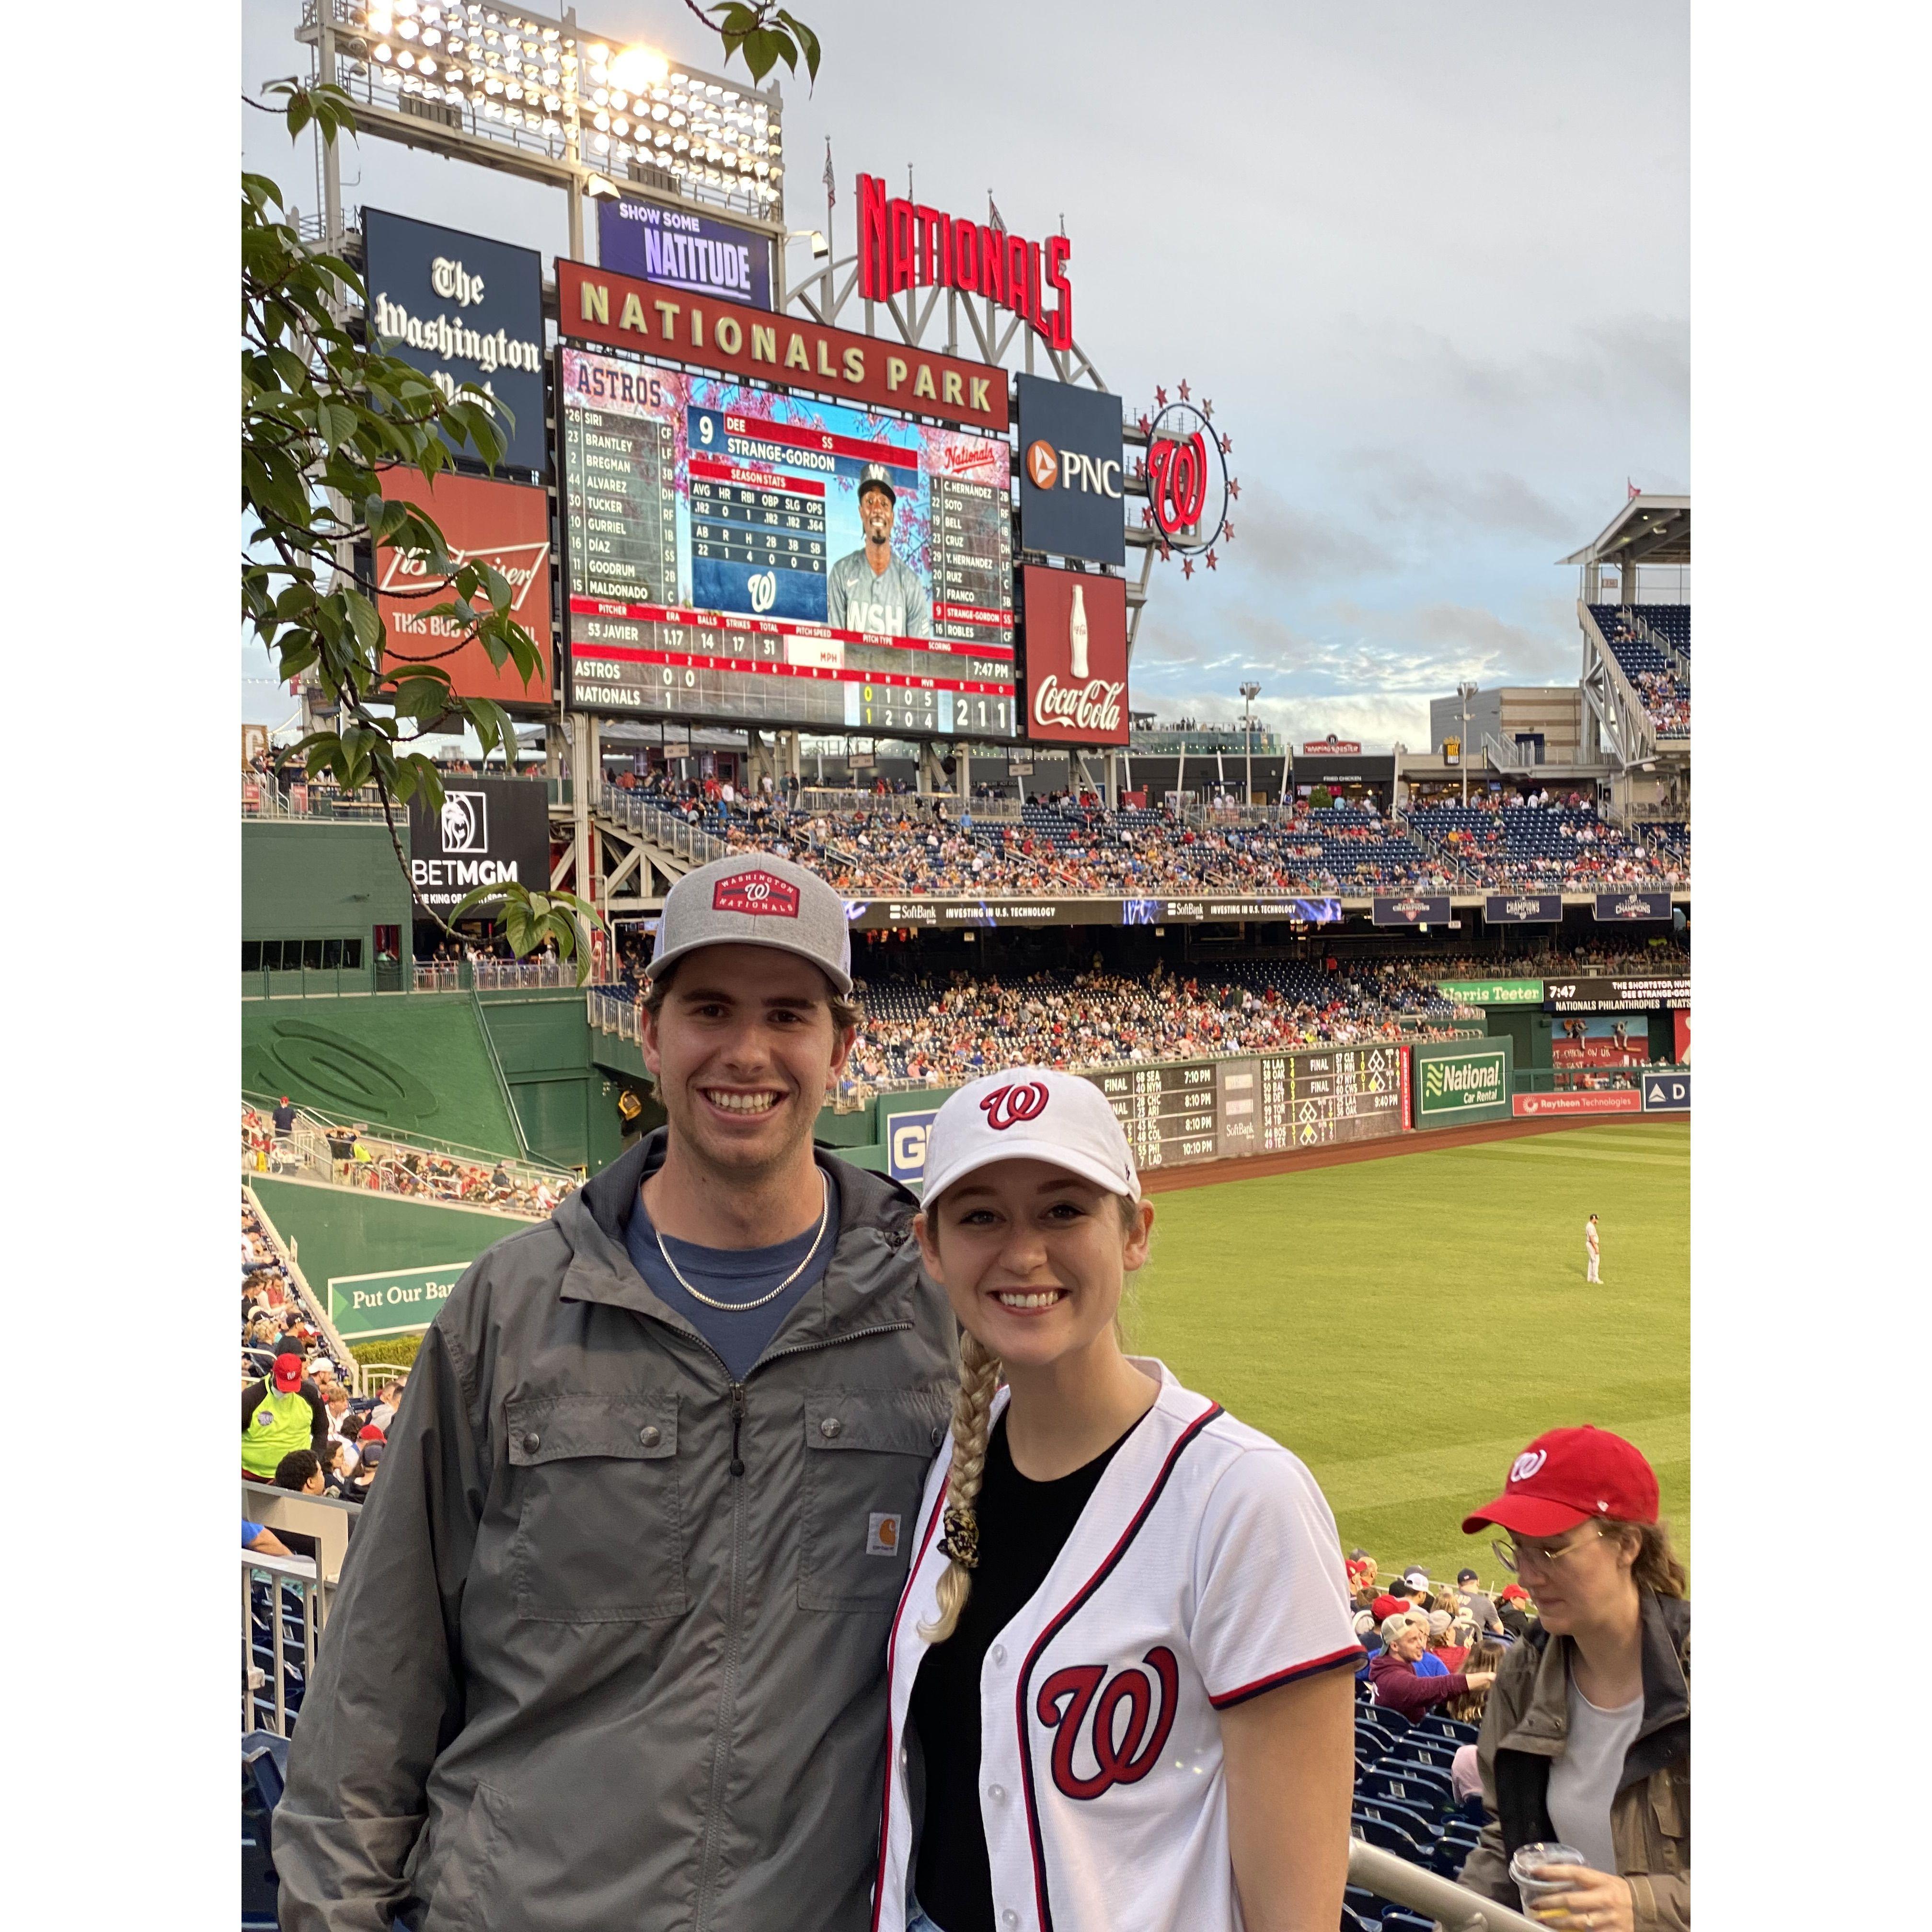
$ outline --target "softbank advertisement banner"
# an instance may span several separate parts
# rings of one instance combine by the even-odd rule
[[[1086,746],[1126,745],[1129,740],[1126,585],[1122,578],[1028,565],[1021,572],[1028,713],[1024,734],[1029,740]]]
[[[447,580],[431,576],[421,562],[384,546],[376,554],[376,602],[386,629],[385,665],[393,671],[412,658],[445,670],[456,696],[490,699],[505,704],[548,706],[552,700],[552,612],[550,520],[546,492],[541,488],[444,472],[433,481],[400,464],[382,472],[385,497],[411,502],[434,518],[456,562],[484,562],[499,570],[510,584],[512,617],[537,640],[540,665],[526,686],[512,661],[496,667],[483,645],[473,639],[450,652],[462,628],[451,619],[428,615],[437,604],[451,600]]]
[[[712,296],[767,310],[771,308],[770,238],[756,230],[711,217],[630,199],[599,202],[599,253],[601,266],[626,274],[698,294]]]

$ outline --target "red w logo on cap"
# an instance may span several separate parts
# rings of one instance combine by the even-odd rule
[[[1043,1082],[1034,1082],[1000,1087],[984,1096],[979,1103],[992,1129],[1003,1132],[1016,1124],[1034,1119],[1042,1112],[1048,1099],[1048,1090]]]
[[[794,918],[799,916],[800,902],[797,886],[769,872],[759,868],[736,874],[717,881],[714,887],[713,909],[755,916],[777,916]]]

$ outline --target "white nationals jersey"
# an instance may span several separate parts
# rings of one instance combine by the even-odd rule
[[[1000,1932],[1237,1932],[1242,1924],[1230,1862],[1219,1711],[1306,1675],[1360,1660],[1332,1514],[1313,1479],[1294,1455],[1180,1384],[1158,1360],[1136,1363],[1162,1384],[1156,1403],[1115,1453],[1042,1586],[988,1648],[981,1672],[981,1808]],[[937,1547],[951,1453],[949,1436],[926,1486],[913,1564],[889,1638],[889,1761],[874,1932],[904,1932],[913,1844],[904,1737],[913,1684],[927,1646],[917,1628],[937,1616],[937,1582],[946,1564]]]

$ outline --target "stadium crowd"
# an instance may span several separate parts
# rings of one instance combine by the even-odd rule
[[[349,1370],[328,1354],[320,1328],[244,1192],[242,1204],[242,1472],[244,1479],[295,1491],[362,1502],[375,1478],[406,1377],[392,1378],[370,1394],[352,1394]]]
[[[274,1174],[303,1174],[385,1193],[484,1208],[538,1218],[546,1217],[576,1184],[570,1176],[533,1172],[500,1158],[494,1162],[469,1160],[385,1138],[371,1131],[367,1123],[323,1124],[306,1120],[284,1096],[266,1114],[244,1101],[242,1106],[242,1151],[244,1170]]]
[[[1405,967],[1354,964],[1325,974],[1276,973],[1287,986],[1232,979],[1181,978],[1157,966],[1150,976],[1131,977],[1097,968],[1077,974],[1040,973],[1008,981],[956,972],[941,983],[928,976],[866,988],[861,995],[866,1015],[844,1076],[844,1090],[860,1095],[883,1081],[906,1079],[950,1084],[1000,1066],[1024,1064],[1084,1068],[1384,1039],[1445,1037],[1459,1011]],[[1297,998],[1311,978],[1319,979],[1318,991]],[[1403,1030],[1398,1019],[1421,1022]]]
[[[1481,796],[1443,833],[1422,822],[1398,825],[1366,803],[1297,804],[1293,817],[1255,826],[1192,821],[1164,808],[1107,808],[1091,798],[1062,794],[1028,801],[1018,818],[988,818],[945,802],[833,812],[805,811],[768,792],[748,799],[716,780],[673,782],[656,775],[638,781],[638,791],[736,850],[768,851],[812,867],[844,893],[952,895],[995,892],[1037,896],[1188,895],[1208,891],[1274,891],[1318,896],[1527,887],[1586,890],[1641,881],[1688,884],[1688,852],[1667,850],[1608,824],[1574,793],[1560,803],[1546,791]],[[1520,811],[1549,814],[1528,841],[1505,818]]]

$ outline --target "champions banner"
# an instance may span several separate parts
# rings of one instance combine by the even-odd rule
[[[1447,893],[1373,897],[1372,920],[1376,927],[1394,926],[1447,926],[1451,922],[1450,900]]]
[[[1487,925],[1516,925],[1532,923],[1561,923],[1563,904],[1560,893],[1539,894],[1492,894],[1485,896],[1484,920]]]
[[[1672,911],[1670,894],[1667,890],[1599,893],[1594,896],[1594,919],[1600,923],[1669,922]]]

